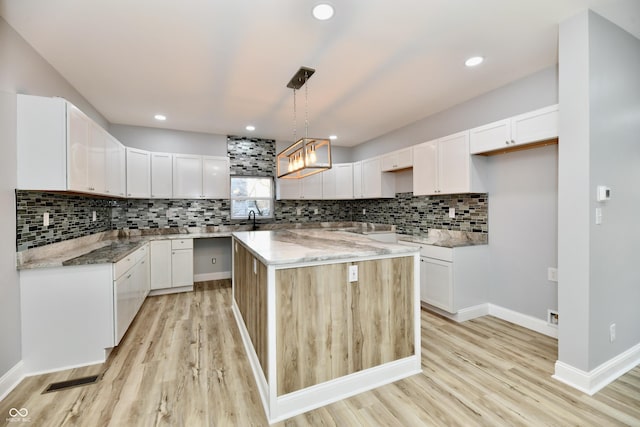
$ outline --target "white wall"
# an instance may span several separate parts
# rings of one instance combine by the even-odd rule
[[[366,142],[353,148],[353,161],[360,160],[448,135],[518,114],[556,103],[558,91],[557,87],[558,81],[557,68],[553,66],[542,70],[529,76],[484,94],[446,110],[432,115],[407,126]]]
[[[640,81],[640,41],[593,12],[583,12],[560,25],[560,100],[561,104],[559,166],[559,309],[563,316],[559,333],[559,361],[587,373],[640,343],[640,268],[637,261],[640,250],[640,227],[637,221],[640,204]],[[596,188],[600,183],[611,187],[613,196],[609,202],[599,203],[595,200]],[[617,324],[617,338],[612,344],[609,340],[609,325]],[[602,207],[603,224],[595,225],[595,210]]]
[[[146,127],[112,124],[109,129],[110,133],[126,146],[157,152],[168,152],[172,153],[223,156],[227,156],[227,137],[223,135],[212,134]]]
[[[2,146],[2,156],[0,156],[0,234],[4,237],[0,241],[0,315],[0,378],[21,360],[21,343],[20,302],[18,276],[15,266],[15,249],[16,233],[15,214],[16,158],[15,120],[16,114],[16,93],[23,93],[46,96],[61,96],[78,106],[106,129],[108,123],[74,88],[33,49],[0,17],[0,139]]]
[[[491,303],[546,321],[547,309],[557,309],[557,284],[547,280],[547,267],[557,267],[557,147],[556,145],[488,157],[489,227],[490,279],[489,299]]]
[[[231,238],[212,238],[210,239],[194,239],[194,275],[198,275],[215,273],[228,272],[232,271],[231,260]],[[216,264],[212,264],[212,258],[216,258]]]

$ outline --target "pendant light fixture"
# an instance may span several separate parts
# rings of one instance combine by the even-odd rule
[[[329,138],[308,138],[308,86],[305,85],[309,78],[314,74],[315,70],[307,67],[301,67],[292,78],[286,87],[293,89],[294,113],[294,120],[293,139],[296,140],[297,109],[296,102],[296,91],[305,86],[305,136],[299,139],[293,144],[281,152],[277,156],[277,177],[287,179],[300,179],[332,168],[331,155],[331,146]]]

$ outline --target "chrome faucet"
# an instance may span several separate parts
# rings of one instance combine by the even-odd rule
[[[256,221],[256,214],[254,210],[251,210],[249,211],[248,220],[251,220],[253,213],[253,222],[252,229],[253,231],[257,230]]]

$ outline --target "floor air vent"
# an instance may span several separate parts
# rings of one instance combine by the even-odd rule
[[[43,392],[43,394],[46,393],[58,391],[65,389],[92,384],[98,381],[100,375],[95,375],[54,383],[50,384]]]

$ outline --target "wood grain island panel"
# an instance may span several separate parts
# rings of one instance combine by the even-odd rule
[[[376,242],[360,235],[342,232],[295,232],[287,231],[235,232],[233,240],[233,290],[232,309],[249,359],[268,420],[273,423],[350,396],[421,372],[420,355],[419,251],[412,247]],[[358,270],[357,280],[349,281],[349,270],[354,267]]]

